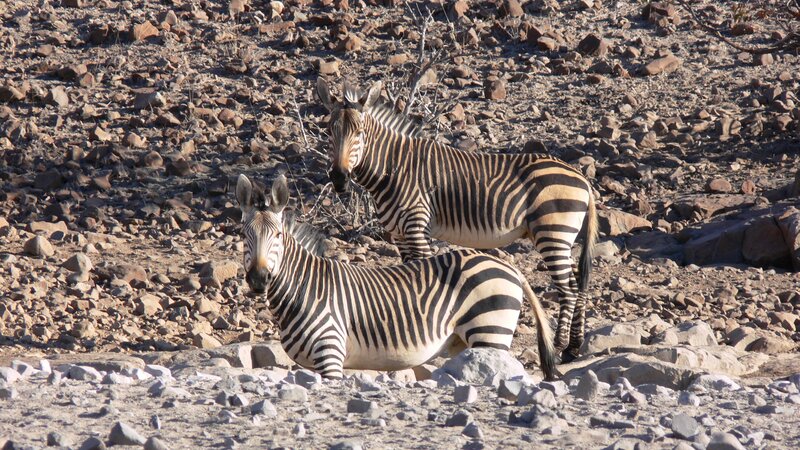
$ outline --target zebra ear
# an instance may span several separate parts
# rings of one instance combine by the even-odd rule
[[[347,80],[345,80],[343,89],[344,95],[344,102],[347,107],[358,108],[362,107],[360,100],[360,93],[358,88],[352,84]]]
[[[367,93],[361,97],[359,101],[364,109],[369,108],[373,106],[377,101],[380,97],[382,88],[382,82],[377,80],[371,87]]]
[[[317,94],[325,107],[328,111],[332,111],[334,107],[334,103],[332,99],[329,87],[325,80],[321,77],[317,78],[316,88]]]
[[[272,184],[271,195],[270,208],[275,214],[282,212],[288,203],[289,197],[289,191],[286,177],[284,175],[280,175]]]
[[[249,179],[244,174],[240,174],[238,178],[236,189],[236,197],[241,209],[251,208],[252,204],[252,198],[253,186]]]

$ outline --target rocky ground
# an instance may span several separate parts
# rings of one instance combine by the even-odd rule
[[[2,373],[2,436],[24,445],[43,446],[52,421],[76,421],[61,434],[79,447],[92,433],[106,442],[116,420],[132,426],[144,437],[161,433],[170,448],[219,445],[317,447],[354,437],[372,447],[411,446],[411,435],[458,445],[523,446],[555,426],[549,445],[606,446],[626,435],[643,445],[676,446],[673,414],[682,410],[698,421],[708,439],[724,431],[748,447],[798,447],[793,422],[797,389],[785,378],[800,372],[794,353],[800,340],[800,157],[799,58],[790,51],[757,56],[741,53],[705,34],[680,7],[631,1],[601,2],[500,1],[425,3],[322,1],[22,1],[0,4],[0,362],[50,360],[65,376],[60,384],[22,366]],[[240,172],[268,181],[278,171],[288,171],[298,212],[330,234],[329,256],[362,264],[398,263],[395,246],[384,242],[361,194],[334,195],[326,179],[325,112],[311,92],[317,76],[366,84],[382,79],[401,107],[410,94],[406,81],[415,68],[424,27],[427,56],[443,56],[423,77],[411,111],[430,120],[426,132],[467,150],[548,152],[575,164],[594,181],[603,231],[592,281],[586,354],[565,381],[582,379],[586,365],[611,387],[589,402],[561,389],[545,409],[566,422],[530,427],[532,416],[514,421],[532,406],[499,399],[495,388],[479,388],[477,403],[454,404],[452,388],[440,379],[409,388],[384,379],[376,395],[364,392],[358,379],[311,388],[308,403],[278,400],[284,374],[259,363],[256,369],[226,369],[208,355],[224,344],[266,342],[277,333],[261,300],[247,295],[240,266],[241,248],[231,187]],[[773,20],[747,8],[692,1],[700,16],[746,45],[768,45],[780,36]],[[552,314],[557,308],[541,260],[528,243],[520,242],[504,250],[528,277]],[[132,366],[97,366],[99,370],[124,375],[75,376],[66,364],[91,365],[96,352],[139,355]],[[145,362],[171,367],[174,377],[164,382],[187,391],[163,400],[151,394]],[[511,353],[535,373],[532,322],[525,313]],[[723,373],[744,388],[698,391],[691,383],[704,372]],[[669,327],[698,320],[709,326],[702,343],[681,341],[681,330],[659,336]],[[462,435],[463,428],[441,425],[462,407],[468,410],[485,437]],[[357,396],[374,397],[381,412],[347,414],[345,404]],[[248,408],[264,398],[276,404],[279,421],[252,413]],[[217,393],[246,391],[250,406],[217,404]],[[686,389],[700,393],[700,406],[680,403]],[[620,325],[654,315],[666,325]],[[590,418],[603,413],[630,424],[616,426]],[[162,431],[147,425],[153,413],[163,420]],[[57,364],[67,353],[93,353]],[[424,7],[433,11],[432,22],[423,27]],[[636,385],[657,383],[671,392]]]

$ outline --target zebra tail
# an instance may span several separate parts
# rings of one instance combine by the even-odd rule
[[[523,290],[531,305],[533,314],[536,320],[538,345],[540,360],[540,365],[547,381],[555,380],[557,375],[556,364],[555,351],[553,341],[553,335],[548,318],[537,297],[525,278],[521,276]]]
[[[583,231],[584,235],[584,243],[580,257],[579,264],[580,271],[578,281],[579,291],[584,292],[587,290],[592,266],[593,252],[598,233],[598,221],[593,196],[590,189],[590,195],[587,212],[584,221]]]

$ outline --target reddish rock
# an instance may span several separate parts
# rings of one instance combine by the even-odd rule
[[[648,230],[652,228],[652,224],[647,219],[621,211],[608,209],[610,210],[600,210],[597,214],[598,216],[599,230],[607,236],[616,236],[642,230]]]
[[[524,15],[524,11],[519,1],[520,0],[502,0],[502,2],[499,11],[502,17],[520,17]]]
[[[714,193],[727,193],[732,191],[733,187],[729,181],[723,178],[716,178],[709,180],[706,186],[707,191]]]
[[[487,80],[484,84],[484,97],[489,100],[501,100],[506,98],[506,92],[505,83],[501,78],[496,80]]]
[[[149,21],[145,21],[144,23],[133,26],[131,33],[131,39],[134,41],[139,41],[159,36],[159,30],[153,25]]]
[[[772,216],[757,219],[746,228],[744,235],[742,249],[742,254],[746,262],[752,265],[762,267],[790,267],[791,263],[789,247],[786,243],[782,232],[776,221]]]
[[[677,69],[682,64],[682,60],[673,55],[669,55],[658,59],[657,59],[649,63],[642,69],[642,74],[650,76],[662,73],[669,73]]]
[[[577,46],[577,51],[584,55],[603,57],[608,53],[609,42],[597,35],[592,33],[583,38]]]
[[[757,188],[755,184],[752,180],[746,180],[742,183],[741,192],[742,194],[749,195],[754,195],[756,192],[756,188]]]
[[[783,236],[784,241],[790,254],[791,261],[794,271],[800,272],[800,211],[796,208],[792,207],[776,218],[777,222]]]

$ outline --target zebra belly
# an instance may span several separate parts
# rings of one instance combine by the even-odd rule
[[[433,223],[431,227],[431,233],[433,237],[450,243],[469,248],[486,249],[502,247],[510,244],[527,234],[527,225],[523,225],[510,229],[480,230],[481,229],[456,228],[443,226]]]
[[[446,340],[436,340],[423,347],[411,348],[396,348],[380,349],[372,347],[366,349],[350,338],[347,345],[347,354],[343,366],[348,369],[390,371],[408,369],[425,363],[438,354]]]

